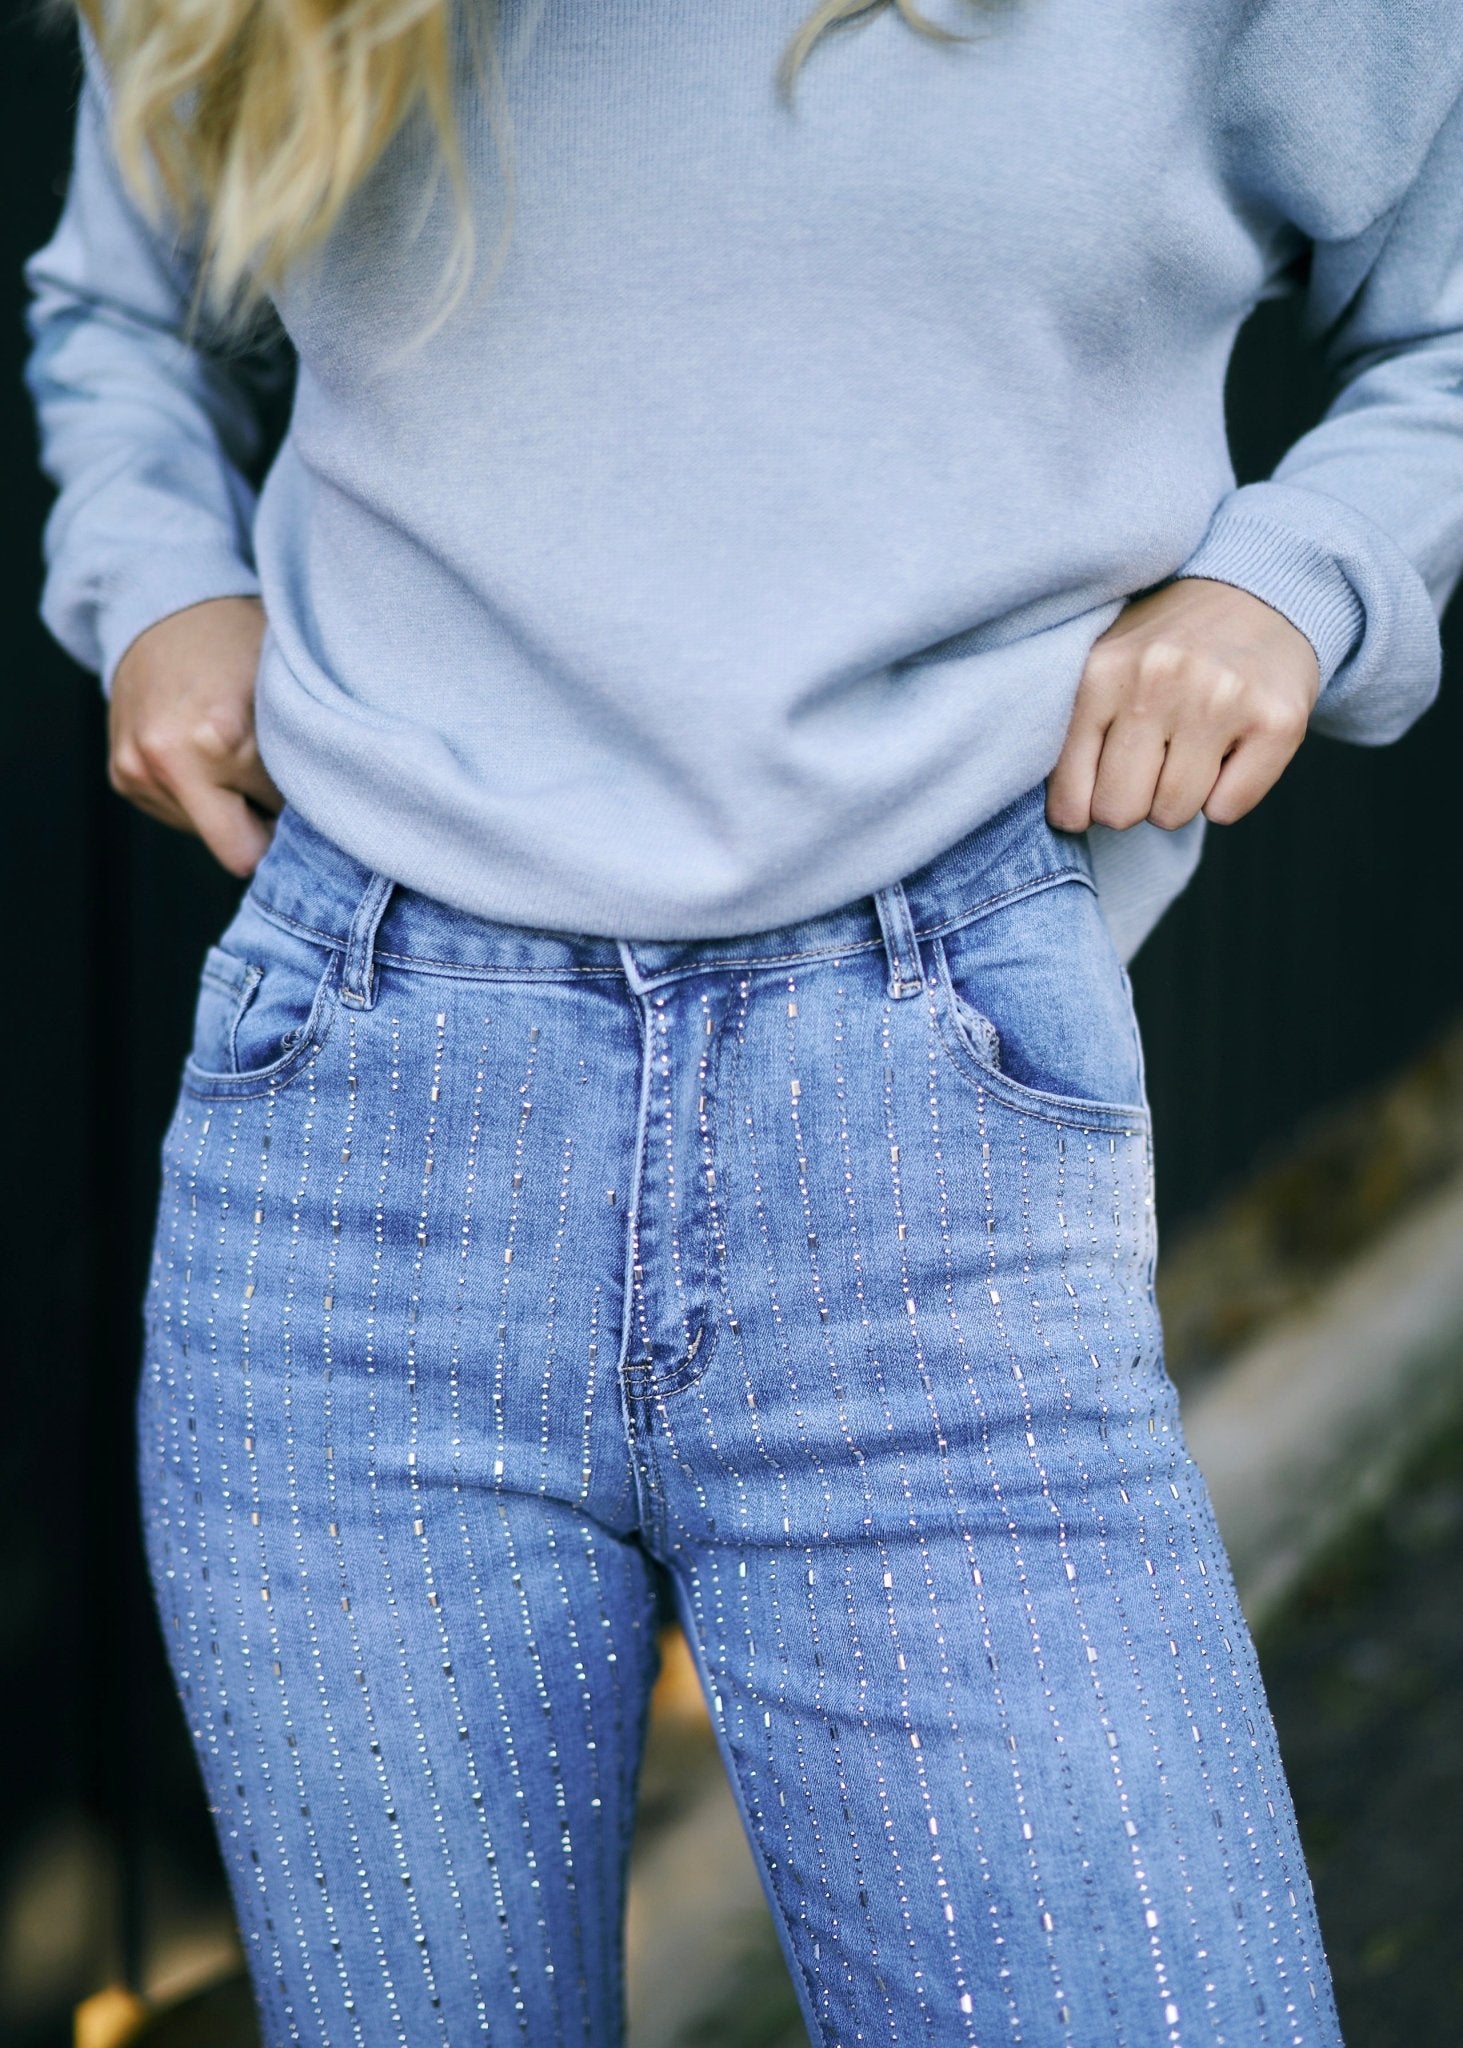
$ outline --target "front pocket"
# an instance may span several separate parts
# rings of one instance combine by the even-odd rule
[[[1011,1106],[1052,1121],[1098,1123],[1130,1130],[1148,1123],[1141,1048],[1128,979],[1118,959],[1093,887],[1085,874],[1073,871],[975,916],[933,940],[940,1029],[944,1047],[961,1071]]]
[[[200,978],[191,1042],[191,1055],[204,1068],[232,1072],[236,1069],[235,1033],[239,1022],[264,971],[261,965],[233,956],[217,945],[208,947]]]
[[[218,944],[209,947],[201,973],[190,1046],[182,1074],[185,1087],[195,1095],[238,1095],[281,1086],[322,1046],[334,1016],[340,956],[335,948],[279,927],[261,915],[247,900]]]

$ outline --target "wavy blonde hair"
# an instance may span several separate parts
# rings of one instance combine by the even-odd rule
[[[146,217],[156,225],[166,209],[197,228],[197,280],[188,325],[205,309],[227,330],[244,327],[295,264],[326,238],[350,198],[410,114],[425,107],[457,201],[457,228],[447,269],[457,284],[426,332],[434,330],[458,299],[473,263],[475,238],[453,102],[453,36],[458,0],[45,0],[45,12],[66,17],[79,12],[94,39],[107,79],[111,139],[121,174]],[[893,8],[918,33],[946,43],[970,40],[926,18],[911,0],[822,0],[782,52],[777,81],[788,96],[813,44],[830,28]],[[494,39],[496,0],[469,0],[464,24],[512,202],[508,115]],[[494,270],[506,248],[507,219]]]

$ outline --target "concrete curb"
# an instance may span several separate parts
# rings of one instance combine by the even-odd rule
[[[1182,1405],[1183,1427],[1191,1452],[1205,1475],[1251,1628],[1260,1631],[1273,1618],[1315,1559],[1355,1520],[1382,1499],[1411,1454],[1463,1399],[1463,1175],[1420,1204],[1355,1259],[1312,1308],[1287,1318],[1244,1349]]]

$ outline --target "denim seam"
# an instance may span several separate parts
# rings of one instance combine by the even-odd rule
[[[701,1333],[692,1358],[682,1359],[669,1379],[668,1391],[679,1392],[700,1381],[713,1360],[720,1331],[720,1273],[715,1254],[715,1220],[717,1208],[714,1192],[705,1182],[706,1161],[701,1160],[697,1195],[704,1241],[701,1265]],[[704,1116],[713,1173],[716,1165],[722,1050],[730,1010],[718,1024],[706,1063]]]
[[[741,1043],[732,1031],[735,1006],[729,1003],[718,1044],[716,1073],[717,1089],[712,1134],[713,1153],[717,1152],[719,1139],[725,1138],[721,1149],[730,1157],[735,1151],[736,1110],[742,1054]],[[746,1363],[741,1324],[737,1315],[726,1258],[724,1254],[718,1269],[718,1295],[721,1309],[745,1373]],[[730,1056],[726,1050],[728,1033],[732,1033]],[[724,1185],[719,1176],[718,1189]]]
[[[956,992],[942,945],[928,986],[934,1021],[948,1059],[968,1085],[980,1088],[1019,1114],[1064,1128],[1099,1129],[1129,1135],[1146,1135],[1151,1127],[1151,1115],[1145,1106],[1094,1102],[1031,1088],[981,1061],[962,1035],[955,1019]]]
[[[705,1259],[703,1279],[709,1342],[702,1349],[713,1354],[718,1347],[723,1317],[734,1322],[727,1286],[727,1245],[721,1229],[721,1196],[725,1183],[723,1160],[726,1154],[719,1142],[722,1127],[720,1110],[726,1040],[731,1021],[732,1005],[728,1003],[718,1026],[707,1067],[707,1145],[714,1182],[700,1191],[705,1205]],[[710,1363],[710,1355],[703,1356],[696,1378],[700,1378]]]
[[[265,901],[250,895],[244,899],[249,906],[268,921],[282,929],[322,944],[337,952],[345,952],[346,940],[339,935],[327,932],[288,915]]]
[[[373,952],[376,961],[410,972],[427,972],[458,980],[526,982],[620,977],[624,972],[620,964],[599,966],[562,965],[548,968],[477,965],[427,955],[398,953],[380,946]],[[706,972],[761,971],[802,964],[839,960],[885,947],[881,933],[867,939],[776,954],[699,959],[644,977],[647,987],[659,987]],[[1095,891],[1095,882],[1083,867],[1074,864],[1044,871],[927,926],[916,921],[916,937],[921,940],[944,936],[1046,888],[1072,880]],[[296,918],[262,899],[250,898],[253,909],[275,926],[344,953],[346,939]]]
[[[982,920],[997,911],[1049,888],[1073,881],[1096,893],[1095,883],[1085,869],[1074,865],[1046,871],[954,915],[931,927],[917,927],[917,936],[922,939],[942,938]]]
[[[619,966],[565,966],[550,968],[475,967],[469,964],[423,955],[404,955],[379,946],[373,950],[373,961],[409,971],[429,972],[460,980],[546,981],[592,977],[614,978],[622,973]],[[253,898],[252,906],[264,919],[280,928],[343,953],[347,943],[340,935],[306,923],[265,902]]]
[[[811,2017],[822,2043],[831,2048],[816,1984],[793,1933],[800,1923],[797,1913],[780,1897],[777,1877],[743,1777],[743,1760],[736,1752],[719,1712],[710,1715],[713,1732],[776,1931],[796,1989],[800,1992],[805,2017]],[[673,1576],[673,1586],[683,1597],[675,1602],[682,1630],[708,1704],[720,1691],[713,1678],[702,1635],[683,1580]]]
[[[646,1178],[649,1132],[651,1045],[643,998],[631,997],[640,1048],[640,1068],[632,1178],[626,1201],[621,1329],[614,1374],[640,1528],[654,1555],[655,1533],[664,1518],[662,1493],[653,1462],[653,1435],[640,1429],[637,1408],[642,1393],[630,1361],[634,1342],[636,1239]]]
[[[717,1346],[721,1320],[716,1311],[723,1301],[720,1272],[714,1258],[712,1221],[713,1200],[702,1179],[697,1191],[705,1247],[700,1264],[701,1299],[697,1335],[692,1338],[691,1350],[662,1372],[653,1356],[644,1360],[626,1359],[624,1370],[627,1380],[638,1395],[673,1396],[698,1383],[708,1368]],[[714,1038],[708,1062],[704,1092],[714,1160],[721,1050],[726,1023],[724,1018]]]
[[[247,1072],[217,1072],[197,1066],[189,1053],[184,1059],[179,1085],[197,1100],[212,1101],[251,1099],[268,1095],[289,1086],[326,1047],[339,1012],[337,963],[333,959],[323,972],[312,997],[308,1016],[298,1039],[270,1066]],[[242,1004],[234,1028],[244,1011]]]

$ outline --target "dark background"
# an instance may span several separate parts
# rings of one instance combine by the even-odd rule
[[[100,690],[49,639],[37,620],[41,527],[49,500],[19,370],[25,349],[19,264],[53,229],[68,159],[76,74],[70,46],[12,7],[0,21],[0,145],[6,201],[0,281],[0,435],[3,439],[5,622],[0,727],[3,881],[3,1283],[4,1419],[0,1440],[0,1690],[7,1716],[0,1900],[52,1815],[78,1807],[99,1823],[120,1861],[112,1966],[125,1972],[144,1938],[148,1888],[132,1880],[146,1842],[160,1840],[203,1889],[223,1884],[146,1591],[134,1502],[131,1410],[158,1147],[171,1102],[203,948],[228,918],[240,889],[197,844],[134,815],[107,788]],[[1463,988],[1456,905],[1461,871],[1454,786],[1463,757],[1463,692],[1445,689],[1441,701],[1399,744],[1376,752],[1313,739],[1257,814],[1211,836],[1201,873],[1135,965],[1157,1129],[1161,1229],[1168,1232],[1204,1207],[1317,1110],[1397,1067],[1457,1012]],[[1240,478],[1261,477],[1325,402],[1295,338],[1293,303],[1263,305],[1242,334],[1230,380],[1233,442]],[[17,2047],[69,2039],[62,2013],[44,2030],[12,2035]]]

